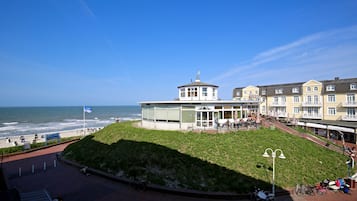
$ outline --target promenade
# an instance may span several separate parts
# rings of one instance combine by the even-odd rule
[[[120,200],[137,201],[156,201],[160,200],[175,201],[183,200],[186,201],[194,201],[213,200],[213,199],[182,196],[148,190],[144,191],[135,189],[133,186],[110,180],[94,175],[85,175],[80,172],[79,169],[56,160],[56,154],[64,150],[69,143],[60,145],[24,154],[5,157],[2,164],[8,181],[9,188],[16,188],[22,193],[46,189],[52,198],[59,197],[66,201],[79,201],[83,200],[104,201]],[[276,197],[276,201],[332,201],[339,200],[348,201],[357,200],[357,190],[352,190],[350,194],[329,191],[326,195],[306,196],[295,196],[294,194]],[[34,165],[34,173],[32,173],[32,165]],[[21,176],[19,176],[19,168],[21,168]],[[46,170],[44,170],[44,161],[46,164]],[[222,199],[214,199],[215,200],[222,201]]]

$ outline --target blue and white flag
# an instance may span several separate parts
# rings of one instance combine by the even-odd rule
[[[83,109],[83,111],[87,113],[91,113],[92,112],[92,108],[87,106],[84,106]]]

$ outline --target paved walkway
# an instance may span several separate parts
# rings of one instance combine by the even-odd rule
[[[61,145],[29,153],[4,158],[3,166],[9,182],[10,188],[16,188],[21,192],[28,192],[42,189],[46,189],[52,197],[60,197],[66,201],[79,201],[83,200],[104,201],[120,200],[137,201],[156,201],[160,200],[175,201],[181,200],[188,201],[194,201],[213,200],[208,198],[199,198],[189,197],[151,191],[145,191],[137,190],[131,186],[113,181],[94,175],[87,176],[83,174],[76,168],[60,162],[54,162],[56,159],[56,153],[61,152],[68,144]],[[357,190],[353,190],[350,195],[345,194],[338,192],[329,192],[325,195],[321,196],[303,196],[299,197],[294,195],[289,195],[277,197],[276,201],[333,201],[340,200],[349,201],[357,201]],[[19,167],[21,167],[21,177],[18,175]],[[34,165],[35,173],[32,173],[32,165]],[[46,169],[44,172],[44,162],[46,162]]]

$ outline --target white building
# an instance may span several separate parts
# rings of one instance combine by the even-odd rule
[[[220,100],[218,97],[218,86],[201,82],[198,74],[195,81],[189,84],[178,86],[178,93],[179,97],[177,100],[169,101],[146,101],[140,102],[142,110],[142,127],[153,129],[175,130],[198,129],[216,129],[218,125],[230,121],[232,124],[236,119],[245,118],[251,115],[257,115],[259,103],[257,100]]]

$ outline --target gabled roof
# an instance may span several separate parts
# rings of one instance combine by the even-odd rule
[[[179,86],[177,87],[179,88],[186,87],[190,87],[201,86],[214,87],[218,88],[218,86],[216,85],[206,83],[202,82],[198,81],[200,82],[194,81],[196,82],[192,82],[192,83]]]

